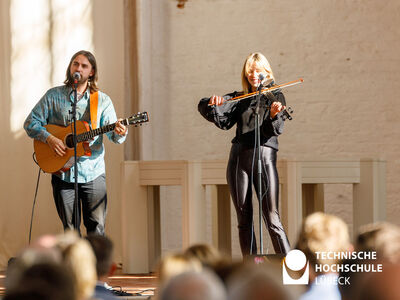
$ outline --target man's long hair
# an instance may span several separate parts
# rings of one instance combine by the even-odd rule
[[[91,52],[85,50],[81,50],[74,54],[71,59],[67,69],[66,72],[66,78],[64,82],[64,84],[70,87],[72,87],[74,82],[74,80],[71,74],[70,75],[70,70],[72,63],[76,57],[80,55],[84,55],[87,58],[93,69],[94,73],[93,75],[89,77],[88,84],[91,93],[98,91],[97,83],[98,79],[98,75],[97,66],[96,60],[94,56]]]

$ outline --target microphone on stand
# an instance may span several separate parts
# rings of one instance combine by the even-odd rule
[[[81,76],[79,72],[75,72],[73,75],[74,82],[76,85],[81,78]]]
[[[270,78],[267,79],[266,75],[265,75],[262,73],[260,73],[258,77],[260,83],[259,84],[259,88],[267,86],[272,82],[274,81],[272,80],[274,79]]]
[[[77,122],[76,115],[76,110],[78,98],[77,91],[78,82],[81,78],[81,74],[79,72],[75,72],[72,76],[74,81],[73,87],[74,99],[72,106],[72,111],[73,133],[74,156],[74,200],[73,211],[75,216],[74,219],[74,229],[78,231],[79,235],[80,235],[78,220],[79,211],[78,213],[79,206],[78,203],[78,184],[77,180],[78,176],[77,155],[77,135],[76,120]]]
[[[265,75],[262,73],[260,73],[258,77],[259,81],[259,87],[263,85],[264,84],[262,84],[265,78]]]

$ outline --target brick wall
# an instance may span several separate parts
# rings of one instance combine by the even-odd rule
[[[347,158],[379,157],[387,160],[387,220],[399,224],[400,208],[398,204],[400,164],[398,157],[400,148],[398,111],[400,111],[399,90],[400,41],[398,33],[400,2],[394,0],[384,1],[322,1],[208,0],[189,0],[182,11],[176,7],[176,1],[151,1],[151,18],[143,21],[142,26],[151,25],[143,39],[152,41],[142,48],[142,57],[151,53],[152,60],[144,74],[151,72],[151,82],[143,83],[144,87],[152,85],[151,98],[143,99],[143,106],[152,105],[153,123],[144,135],[144,146],[152,150],[144,159],[214,159],[227,158],[234,129],[226,132],[205,121],[196,111],[199,98],[241,89],[240,74],[245,57],[251,52],[260,51],[268,57],[279,84],[302,77],[305,83],[284,90],[288,102],[295,110],[293,121],[287,122],[284,133],[280,138],[279,158],[310,158],[314,157]],[[342,217],[351,225],[352,221],[351,213],[343,208],[351,199],[351,192],[343,193],[343,185],[326,187],[327,201],[327,210]],[[167,250],[169,241],[174,244],[174,231],[165,232],[164,246]],[[168,210],[179,210],[179,204],[173,205],[176,197],[169,195]]]

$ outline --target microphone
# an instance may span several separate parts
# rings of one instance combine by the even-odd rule
[[[81,76],[79,72],[75,72],[73,75],[74,82],[77,83],[81,78]]]
[[[267,79],[267,77],[262,73],[260,73],[258,78],[260,83],[259,85],[262,86],[268,86],[272,81],[273,83],[273,79],[271,78]]]
[[[258,89],[259,89],[260,91],[263,86],[263,82],[265,78],[265,75],[262,73],[260,73],[258,77],[259,81]]]

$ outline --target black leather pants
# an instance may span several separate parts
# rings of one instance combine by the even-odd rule
[[[255,157],[253,166],[254,148],[233,143],[227,168],[227,180],[230,190],[231,195],[237,214],[240,245],[243,256],[257,253],[257,248],[254,230],[252,229],[253,223],[252,188],[251,179],[258,192],[257,171],[257,157]],[[279,194],[279,180],[276,167],[277,151],[269,147],[261,146],[262,174],[262,203],[263,217],[271,238],[275,252],[281,254],[285,254],[290,251],[290,246],[285,232],[280,219],[278,206]]]

